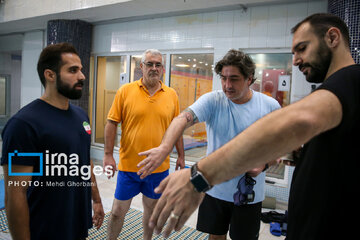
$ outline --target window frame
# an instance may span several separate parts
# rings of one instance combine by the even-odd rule
[[[9,117],[10,113],[10,109],[11,93],[11,75],[7,74],[0,74],[0,77],[3,77],[5,80],[5,114],[0,114],[0,118],[5,118]]]
[[[248,54],[283,54],[281,53],[288,54],[292,54],[290,49],[286,48],[249,48],[247,49],[238,49]],[[286,165],[285,166],[284,173],[284,177],[283,179],[266,176],[265,178],[266,182],[266,184],[273,185],[280,187],[288,187],[289,183],[289,173],[290,167]],[[290,93],[289,96],[289,104],[293,103],[292,102],[292,97],[291,93],[293,84],[292,73],[291,75]]]
[[[92,101],[93,101],[91,114],[92,118],[91,128],[95,131],[96,127],[96,107],[97,85],[97,81],[98,81],[97,77],[98,69],[97,70],[98,62],[98,57],[115,57],[126,56],[127,65],[126,69],[127,73],[126,78],[126,83],[130,83],[131,59],[132,55],[142,55],[143,51],[123,51],[125,52],[93,53],[92,52],[91,56],[94,60],[93,83],[93,94]],[[215,60],[215,55],[213,47],[208,49],[182,49],[164,50],[158,49],[164,55],[166,55],[166,63],[164,67],[165,68],[164,83],[168,87],[170,82],[171,58],[171,54],[207,54],[209,53],[214,54],[214,62]],[[97,148],[104,148],[104,144],[95,142],[95,134],[92,134],[91,139],[91,146]],[[114,152],[119,152],[119,147],[114,146]],[[214,90],[214,83],[211,89]]]
[[[96,128],[96,114],[97,100],[96,102],[97,94],[97,83],[98,79],[97,78],[98,70],[97,65],[98,67],[98,58],[101,57],[118,57],[125,56],[126,58],[127,63],[129,63],[130,59],[130,55],[125,53],[121,53],[91,54],[94,60],[94,69],[92,78],[93,80],[93,85],[92,110],[91,108],[92,116],[91,129],[93,129],[94,134],[91,134],[91,146],[97,147],[100,148],[104,148],[104,144],[102,143],[97,143],[96,140],[96,136],[95,132]],[[130,64],[128,64],[126,68],[127,74],[130,70]],[[119,147],[114,146],[114,150],[118,152],[119,151]],[[129,75],[128,73],[127,76],[126,83],[129,83]]]

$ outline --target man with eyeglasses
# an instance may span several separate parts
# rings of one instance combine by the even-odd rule
[[[120,122],[122,132],[120,145],[117,184],[111,213],[108,225],[107,235],[107,239],[116,239],[121,231],[124,221],[125,216],[130,206],[133,197],[137,195],[141,192],[143,196],[142,200],[144,209],[143,216],[144,239],[151,239],[152,235],[152,231],[148,226],[148,221],[154,207],[161,194],[155,194],[154,190],[159,184],[169,173],[170,160],[168,155],[160,161],[151,162],[146,165],[146,171],[139,172],[141,165],[137,165],[145,158],[138,155],[138,153],[159,145],[166,130],[172,121],[179,113],[179,104],[178,97],[174,89],[167,87],[161,80],[164,71],[162,54],[158,50],[152,49],[148,49],[143,54],[140,66],[143,74],[143,77],[137,81],[123,85],[117,92],[107,118],[108,119],[105,129],[105,152],[103,162],[104,167],[109,166],[116,172],[116,164],[113,156],[114,142],[117,130],[117,126]],[[176,169],[185,167],[183,140],[181,136],[176,143],[176,147],[178,154],[178,158],[176,164]]]
[[[225,144],[257,120],[280,107],[279,103],[273,98],[261,93],[249,89],[254,82],[255,65],[249,55],[237,50],[231,50],[215,65],[215,72],[221,77],[222,90],[214,91],[203,95],[193,104],[172,121],[159,147],[151,149],[139,154],[148,156],[140,165],[146,165],[141,171],[146,171],[147,162],[163,159],[169,154],[175,143],[185,129],[199,122],[206,122],[207,139],[208,141],[207,156]],[[264,199],[265,170],[268,165],[261,165],[247,173],[239,175],[229,181],[215,186],[207,192],[205,197],[199,208],[198,216],[197,229],[210,234],[209,239],[225,239],[230,226],[230,238],[250,240],[257,239],[260,226],[261,204]],[[201,192],[207,187],[206,183],[201,181],[196,163],[191,169],[192,181],[195,186],[194,190]],[[170,218],[170,223],[178,220],[179,216],[173,213]],[[240,191],[249,187],[251,191]],[[222,162],[221,157],[217,161]],[[252,187],[255,194],[252,194]]]

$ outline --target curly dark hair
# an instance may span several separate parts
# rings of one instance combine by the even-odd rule
[[[220,74],[224,66],[234,66],[238,68],[240,72],[246,79],[250,77],[252,77],[251,85],[252,84],[253,84],[256,79],[254,75],[255,73],[256,66],[251,57],[243,52],[239,50],[232,49],[227,52],[227,54],[221,60],[217,62],[215,68],[215,73]]]

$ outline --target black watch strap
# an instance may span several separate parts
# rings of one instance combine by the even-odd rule
[[[200,171],[198,171],[197,163],[191,167],[191,175],[190,180],[194,187],[197,192],[204,192],[208,191],[212,187],[207,180]]]

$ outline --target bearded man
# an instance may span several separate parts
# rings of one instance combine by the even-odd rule
[[[60,43],[48,46],[41,52],[38,62],[37,68],[40,80],[45,89],[44,95],[25,106],[8,121],[2,133],[3,142],[1,164],[3,165],[5,184],[5,207],[11,235],[13,239],[52,239],[56,240],[71,239],[85,239],[88,235],[88,230],[94,224],[98,229],[104,220],[104,213],[94,174],[92,170],[93,165],[90,159],[90,148],[91,134],[88,116],[82,109],[69,103],[69,99],[77,99],[81,97],[83,84],[85,79],[82,69],[81,61],[75,48],[70,43]],[[67,170],[74,167],[91,169],[91,179],[80,173],[70,175],[61,171],[54,174],[45,170],[56,165]],[[76,164],[65,160],[76,153],[77,160]],[[57,159],[48,160],[46,156],[59,156]],[[95,211],[92,219],[91,207]],[[67,186],[70,182],[74,186]]]

